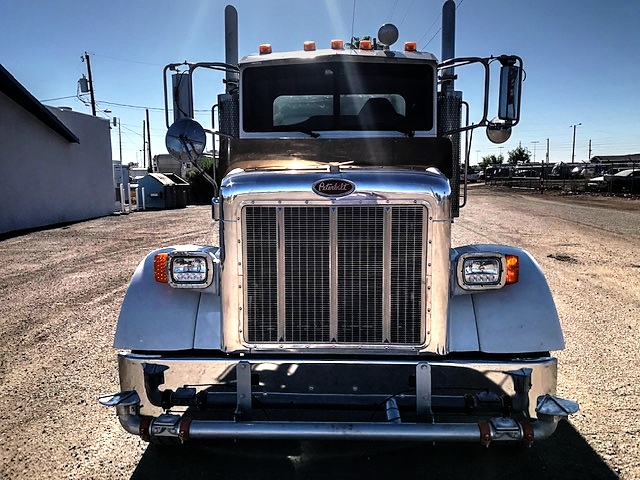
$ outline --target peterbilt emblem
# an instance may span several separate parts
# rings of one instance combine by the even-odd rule
[[[320,195],[333,197],[340,196],[345,196],[351,194],[355,189],[355,185],[349,181],[341,179],[326,179],[315,182],[312,187],[315,192]]]

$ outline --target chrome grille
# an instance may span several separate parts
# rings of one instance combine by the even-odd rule
[[[389,344],[417,345],[423,341],[424,287],[425,218],[426,210],[423,206],[316,206],[312,207],[248,206],[243,209],[245,240],[244,244],[245,320],[245,340],[252,343]]]

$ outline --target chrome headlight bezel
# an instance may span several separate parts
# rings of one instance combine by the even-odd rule
[[[166,264],[166,275],[168,284],[175,288],[179,288],[204,289],[213,284],[219,274],[218,270],[219,261],[210,252],[174,251],[168,253],[168,258]],[[200,262],[205,271],[181,272],[177,271],[180,261],[193,260]],[[191,280],[187,279],[179,279],[180,275],[190,275],[196,276],[200,275],[201,279],[197,278]]]
[[[475,252],[471,253],[466,253],[458,257],[456,270],[457,272],[457,282],[461,289],[468,290],[485,290],[500,289],[505,286],[507,278],[507,263],[505,255],[498,253],[480,253]],[[475,273],[469,273],[467,267],[470,262],[482,262],[485,261],[495,265],[496,273],[491,273],[497,277],[492,280],[488,279],[471,280],[471,275],[483,275],[479,272]]]

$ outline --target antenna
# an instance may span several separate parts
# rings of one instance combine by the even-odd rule
[[[353,42],[354,34],[355,15],[356,11],[356,0],[353,0],[353,4],[352,21],[351,37],[350,42]]]

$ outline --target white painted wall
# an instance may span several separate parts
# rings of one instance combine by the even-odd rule
[[[2,171],[0,178],[0,233],[61,223],[83,220],[113,214],[115,202],[109,120],[71,111],[63,111],[54,107],[48,107],[80,140],[80,144],[70,143],[38,120],[8,97],[0,92],[0,164]]]

